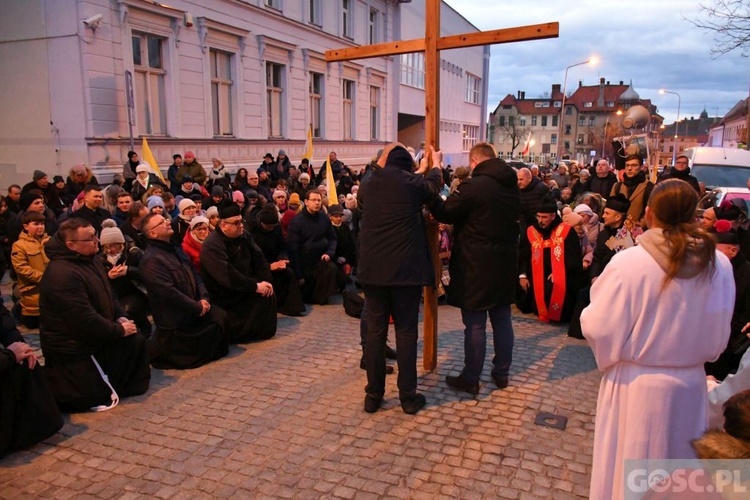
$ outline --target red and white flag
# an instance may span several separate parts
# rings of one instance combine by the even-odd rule
[[[529,154],[531,135],[531,131],[530,131],[521,154],[523,156],[525,156]]]

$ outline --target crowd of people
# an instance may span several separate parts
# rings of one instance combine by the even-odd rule
[[[405,413],[415,414],[427,403],[417,390],[416,356],[418,313],[423,287],[436,285],[424,227],[437,223],[446,266],[444,282],[448,303],[459,307],[465,327],[464,366],[460,373],[446,377],[448,386],[475,396],[479,391],[486,350],[486,324],[489,317],[495,343],[490,377],[498,389],[509,387],[514,339],[511,304],[545,322],[570,323],[568,335],[587,339],[605,376],[598,403],[593,496],[607,498],[616,487],[621,458],[663,458],[661,454],[684,454],[706,426],[706,371],[718,382],[739,370],[748,342],[743,326],[750,322],[748,220],[745,207],[729,202],[694,219],[700,188],[683,156],[653,184],[639,155],[628,155],[620,172],[603,159],[588,169],[573,162],[549,172],[538,168],[511,169],[486,142],[472,147],[467,167],[443,167],[441,153],[424,144],[417,152],[395,142],[377,154],[366,168],[354,173],[332,153],[316,171],[306,159],[294,167],[284,151],[266,154],[257,168],[239,168],[233,176],[218,157],[205,169],[191,151],[174,155],[165,179],[133,151],[111,185],[100,185],[88,166],[74,166],[66,181],[35,171],[28,185],[8,187],[8,196],[0,199],[0,245],[14,284],[12,314],[4,311],[0,370],[13,372],[18,387],[1,395],[30,412],[29,404],[66,411],[107,410],[122,398],[148,391],[151,368],[192,369],[227,355],[229,344],[267,340],[275,335],[277,314],[303,316],[309,304],[325,304],[354,278],[365,294],[361,321],[363,355],[360,366],[367,371],[364,411],[377,412],[385,396],[386,358],[397,359],[399,400]],[[0,454],[55,433],[61,423],[59,416],[40,423],[30,437],[14,440],[0,433]],[[40,378],[34,355],[18,333],[15,322],[39,330],[46,365]],[[635,390],[663,395],[670,404],[654,405],[652,398],[628,397]],[[670,432],[678,413],[684,419],[689,407],[694,409],[690,422]],[[396,350],[386,345],[389,321],[395,326]],[[335,185],[327,186],[325,166],[329,164]],[[664,429],[660,446],[653,445],[658,429]],[[328,193],[335,189],[338,203],[330,203]],[[647,379],[641,389],[627,382]],[[635,400],[649,401],[647,412]]]

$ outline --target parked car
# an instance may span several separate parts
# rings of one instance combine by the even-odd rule
[[[709,208],[715,208],[720,206],[725,201],[730,201],[738,199],[743,201],[746,213],[748,213],[748,208],[750,205],[750,189],[746,188],[716,188],[706,193],[699,202],[698,207],[698,215],[702,215],[703,211]]]
[[[519,160],[505,160],[508,165],[516,169],[527,168],[529,168],[529,164]]]
[[[687,149],[683,152],[690,159],[691,174],[706,186],[707,191],[718,187],[727,188],[745,188],[750,178],[750,151],[730,148],[696,147]]]

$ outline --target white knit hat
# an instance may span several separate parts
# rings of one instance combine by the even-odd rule
[[[179,213],[183,213],[185,209],[189,208],[190,207],[196,207],[196,204],[190,199],[188,198],[184,198],[179,202],[178,207]]]
[[[205,223],[203,224],[209,225],[209,220],[207,217],[201,216],[196,216],[190,221],[189,225],[190,229],[191,229],[195,228],[198,224]]]
[[[594,213],[592,210],[588,205],[584,204],[577,204],[574,210],[575,213],[580,214],[594,215]]]
[[[108,219],[102,222],[102,230],[99,238],[101,245],[104,245],[117,243],[124,244],[125,240],[123,235],[121,231],[117,226],[115,221],[111,219]]]
[[[145,172],[149,172],[150,170],[150,165],[146,163],[140,163],[136,168],[136,173]]]

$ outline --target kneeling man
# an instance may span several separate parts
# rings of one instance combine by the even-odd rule
[[[104,267],[95,259],[99,246],[95,228],[86,220],[74,217],[62,223],[57,233],[46,245],[45,252],[50,260],[40,283],[40,340],[45,359],[44,371],[49,386],[60,408],[67,411],[100,410],[116,405],[120,397],[142,394],[148,390],[150,378],[145,338],[138,333],[135,323],[127,318],[112,290]]]
[[[233,203],[219,210],[219,222],[215,230],[204,241],[200,255],[201,274],[212,300],[227,313],[227,330],[230,334],[230,341],[240,343],[268,339],[275,335],[277,326],[276,305],[270,269],[260,249],[255,243],[251,235],[244,228],[240,207]]]
[[[150,340],[149,355],[152,365],[157,368],[189,369],[198,367],[224,356],[228,353],[228,342],[224,327],[224,312],[211,307],[205,286],[181,248],[169,242],[174,232],[171,225],[162,215],[154,213],[144,217],[141,230],[148,239],[148,245],[140,264],[141,280],[146,286],[156,329]]]

